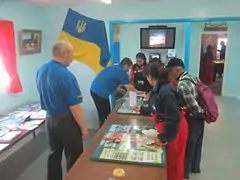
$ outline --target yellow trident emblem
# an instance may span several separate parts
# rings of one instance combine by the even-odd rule
[[[83,33],[85,31],[87,24],[87,23],[81,20],[78,20],[78,22],[76,28],[77,32],[79,33]]]

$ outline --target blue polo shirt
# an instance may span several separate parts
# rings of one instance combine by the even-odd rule
[[[99,73],[92,83],[91,87],[91,91],[103,98],[108,99],[111,94],[115,91],[120,84],[124,85],[126,84],[130,84],[129,77],[125,69],[120,65],[114,65],[106,68]]]
[[[67,67],[57,61],[51,60],[51,61],[42,66],[38,71],[36,77],[36,82],[38,91],[40,96],[40,100],[42,109],[46,110],[49,115],[67,115],[71,114],[70,107],[83,102],[82,97],[76,77],[69,71]]]

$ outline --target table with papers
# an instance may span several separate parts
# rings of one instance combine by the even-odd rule
[[[140,96],[136,95],[136,93],[131,92],[125,96],[124,97],[121,104],[117,109],[116,112],[119,114],[125,114],[134,115],[138,115],[140,114],[139,111],[137,111],[133,110],[133,107],[136,106],[147,106],[147,101],[145,101],[145,97],[142,95]]]
[[[22,140],[23,138],[32,133],[34,138],[36,135],[35,129],[36,130],[43,124],[46,117],[46,112],[42,110],[41,111],[40,104],[38,103],[34,103],[29,105],[28,105],[17,108],[13,111],[4,115],[0,116],[0,154],[4,152],[6,150],[10,148],[18,142]]]

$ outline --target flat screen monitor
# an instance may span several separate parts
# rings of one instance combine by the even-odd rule
[[[175,38],[176,28],[174,27],[169,27],[159,28],[153,27],[155,28],[141,28],[140,31],[140,37],[141,49],[174,49],[175,47]]]

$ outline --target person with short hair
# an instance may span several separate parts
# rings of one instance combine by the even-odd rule
[[[130,82],[128,74],[128,72],[131,68],[133,64],[130,58],[124,58],[120,63],[119,65],[114,65],[107,67],[100,72],[93,81],[90,90],[91,95],[96,107],[98,115],[100,126],[101,127],[104,123],[107,117],[110,113],[111,112],[109,98],[110,95],[115,92],[119,85],[124,85],[127,90],[129,91],[133,91],[139,93]]]
[[[43,110],[46,110],[47,114],[46,123],[46,127],[50,151],[47,167],[48,168],[47,177],[48,180],[62,180],[62,168],[61,163],[63,150],[65,153],[67,164],[67,172],[72,167],[83,151],[83,143],[82,141],[88,137],[88,131],[84,120],[83,111],[80,105],[83,101],[82,95],[76,78],[67,68],[73,60],[73,49],[70,43],[59,41],[53,47],[53,57],[51,61],[45,64],[37,71],[36,80],[37,88],[40,98],[41,106]]]
[[[170,69],[170,76],[174,78],[178,81],[178,87],[177,85],[178,92],[181,97],[182,101],[182,106],[186,107],[186,117],[188,124],[189,135],[188,136],[186,151],[185,166],[185,179],[189,179],[189,172],[196,173],[201,173],[200,164],[201,161],[202,147],[204,132],[204,128],[205,124],[203,116],[204,111],[197,101],[197,95],[198,97],[196,86],[198,79],[191,76],[185,69],[184,63],[181,59],[177,58],[172,58],[168,63],[166,67]]]

